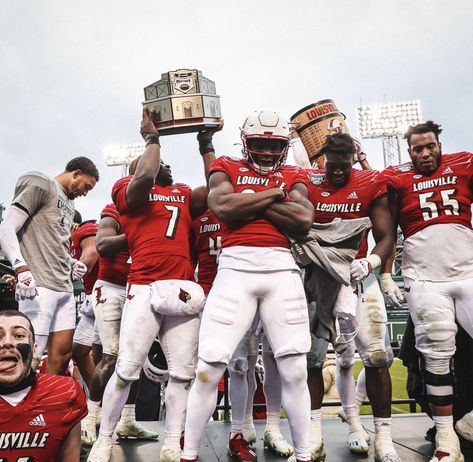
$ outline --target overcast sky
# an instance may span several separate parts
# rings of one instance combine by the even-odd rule
[[[105,167],[103,153],[105,145],[140,142],[139,127],[143,87],[159,79],[162,73],[181,68],[197,68],[216,83],[225,122],[225,129],[214,137],[218,154],[238,155],[239,127],[248,112],[257,109],[275,109],[288,117],[305,105],[331,97],[347,116],[352,135],[357,133],[355,112],[361,100],[365,103],[421,99],[424,118],[443,123],[443,151],[472,150],[473,136],[470,125],[473,118],[471,83],[473,72],[473,7],[470,1],[420,0],[284,0],[123,1],[119,0],[0,0],[0,157],[3,175],[0,184],[0,202],[10,203],[16,178],[25,171],[38,170],[53,176],[63,170],[67,160],[78,155],[87,155],[97,163],[102,179],[87,198],[78,199],[75,204],[85,219],[96,218],[104,205],[109,202],[111,185],[121,174],[120,168]],[[175,180],[196,186],[204,182],[194,134],[162,138],[162,157],[173,166]],[[365,146],[370,162],[379,169],[382,165],[381,140],[367,142]]]

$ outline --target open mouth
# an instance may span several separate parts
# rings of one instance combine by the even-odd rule
[[[16,355],[12,354],[6,354],[1,356],[0,357],[0,372],[10,372],[15,369],[18,363],[19,359]]]

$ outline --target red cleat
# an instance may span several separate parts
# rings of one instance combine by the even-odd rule
[[[197,459],[185,459],[181,458],[180,461],[181,462],[198,462]]]
[[[243,437],[242,433],[237,433],[234,437],[229,439],[228,449],[227,447],[228,454],[236,458],[240,462],[256,462],[256,453],[251,449],[246,441]]]

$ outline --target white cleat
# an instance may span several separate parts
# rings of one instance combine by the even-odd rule
[[[325,461],[326,455],[324,444],[322,439],[322,441],[315,442],[317,441],[311,441],[310,445],[311,455],[311,461],[316,462],[321,462]]]
[[[243,428],[243,437],[244,439],[247,443],[249,445],[256,443],[256,430],[253,424],[251,427]]]
[[[92,446],[97,439],[97,431],[95,421],[95,417],[88,414],[81,422],[81,444],[85,446]]]
[[[464,462],[464,458],[461,452],[459,440],[457,435],[453,432],[449,432],[446,434],[442,434],[438,432],[435,439],[435,444],[436,446],[433,458],[429,462]]]
[[[374,456],[375,462],[402,462],[401,458],[397,453],[395,449],[391,439],[381,438],[375,438],[374,447]]]
[[[264,432],[263,442],[264,440],[264,446],[266,447],[278,455],[282,457],[287,457],[291,456],[294,452],[293,448],[285,439],[280,432],[268,430]]]
[[[90,452],[87,459],[87,462],[109,462],[112,450],[112,437],[108,437],[99,435]]]
[[[363,431],[356,431],[354,432],[350,432],[348,438],[348,442],[349,450],[354,453],[359,454],[367,454],[369,450],[369,445],[364,437],[363,433],[367,433]]]
[[[461,419],[457,421],[455,425],[455,429],[459,435],[461,435],[464,439],[468,441],[473,442],[473,411],[464,415]]]
[[[159,435],[157,432],[152,431],[148,430],[135,420],[130,422],[124,422],[126,423],[119,422],[117,426],[115,431],[119,439],[129,439],[154,440],[158,439]]]
[[[180,447],[167,447],[163,445],[162,449],[161,450],[159,458],[159,462],[180,462],[181,458],[182,451],[181,451]]]

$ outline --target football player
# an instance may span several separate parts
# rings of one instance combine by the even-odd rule
[[[126,297],[126,283],[129,270],[129,262],[130,256],[126,237],[121,231],[120,216],[114,204],[109,204],[101,211],[101,219],[98,225],[96,240],[97,249],[100,253],[98,278],[93,288],[93,298],[92,303],[99,337],[102,344],[102,357],[92,375],[87,404],[89,413],[82,423],[81,442],[85,445],[91,445],[97,440],[96,423],[99,415],[100,405],[106,385],[113,373],[115,367],[119,345],[120,322]],[[127,402],[124,407],[118,424],[115,430],[118,438],[156,439],[159,435],[155,432],[148,430],[136,421],[135,412],[135,403],[139,382],[133,382]],[[133,174],[137,161],[130,164],[129,173]]]
[[[34,329],[29,319],[23,313],[12,310],[0,311],[0,442],[0,460],[12,460],[16,461],[79,462],[80,454],[80,422],[87,412],[85,397],[83,390],[75,380],[69,377],[37,373],[31,367],[36,350]]]
[[[78,279],[84,275],[87,269],[83,263],[70,257],[68,251],[70,237],[74,214],[74,199],[80,196],[85,196],[95,185],[99,178],[99,173],[93,162],[85,157],[77,157],[68,162],[64,171],[54,178],[50,178],[38,172],[30,172],[20,177],[16,185],[14,198],[0,227],[0,244],[16,273],[16,297],[19,301],[19,310],[28,315],[35,328],[38,355],[40,359],[47,346],[48,354],[48,372],[60,374],[64,373],[71,358],[73,332],[76,324],[76,311],[71,278]]]
[[[473,199],[473,154],[468,152],[443,154],[439,137],[442,128],[431,120],[409,128],[405,136],[411,162],[386,169],[392,212],[404,235],[402,270],[405,283],[405,292],[415,329],[416,347],[425,360],[424,380],[427,387],[427,395],[437,431],[435,441],[436,447],[432,462],[444,462],[463,461],[458,438],[453,427],[452,405],[454,380],[450,366],[455,349],[455,336],[458,322],[469,335],[473,338],[473,317],[471,307],[473,300],[473,234],[471,222],[471,207]],[[468,414],[457,423],[456,427],[461,435],[473,420],[473,415]]]
[[[372,224],[372,231],[376,244],[371,253],[367,256],[368,247],[367,240],[363,241],[360,251],[351,265],[352,286],[342,286],[334,307],[333,315],[340,324],[340,329],[348,339],[353,337],[366,371],[366,387],[373,409],[375,429],[375,460],[385,462],[400,461],[393,445],[391,435],[391,381],[388,368],[392,359],[392,350],[386,347],[386,327],[387,317],[382,293],[372,270],[380,266],[382,260],[390,256],[394,243],[394,227],[390,216],[385,182],[379,180],[380,176],[378,171],[353,169],[354,155],[357,149],[356,142],[347,134],[335,134],[328,137],[321,150],[325,163],[325,171],[309,170],[309,199],[315,207],[315,221],[322,223],[330,222],[335,218],[350,219],[370,217]],[[325,358],[326,342],[315,342],[317,362],[310,364],[309,377],[309,387],[311,391],[312,411],[312,424],[311,446],[313,459],[322,458],[325,452],[323,444],[320,423],[322,398],[322,366]],[[365,437],[363,429],[359,423],[357,406],[353,404],[343,406],[350,425],[349,444],[352,439],[357,446]],[[364,313],[357,327],[350,326],[346,321],[345,312],[361,318],[356,309],[357,301],[356,291],[363,291],[363,305]],[[349,366],[350,361],[342,359],[341,366]],[[355,308],[350,312],[350,305]]]
[[[91,353],[93,342],[100,351],[99,339],[94,337],[94,331],[95,317],[93,314],[93,307],[92,290],[98,275],[98,254],[95,243],[95,238],[97,231],[97,224],[95,220],[90,220],[81,223],[72,233],[70,248],[70,256],[80,261],[87,266],[87,271],[83,278],[86,297],[79,311],[81,316],[74,333],[72,351],[72,356],[78,367],[81,375],[89,391],[91,384],[91,378],[95,368]]]
[[[207,190],[194,193],[187,185],[173,183],[170,166],[161,161],[158,130],[153,121],[153,111],[145,107],[143,111],[141,132],[145,140],[146,148],[137,165],[135,175],[121,178],[112,188],[112,197],[120,216],[121,227],[127,238],[131,259],[128,281],[129,286],[120,327],[119,352],[115,370],[105,389],[101,426],[99,436],[88,458],[90,462],[108,461],[112,446],[112,434],[128,395],[131,383],[137,380],[156,336],[160,339],[169,368],[169,379],[166,391],[166,415],[165,436],[160,455],[160,462],[175,462],[180,460],[181,451],[180,441],[190,384],[195,375],[198,335],[200,323],[199,312],[203,309],[204,295],[202,288],[192,281],[194,267],[191,257],[189,240],[192,219],[205,211]],[[198,133],[199,147],[206,175],[215,157],[212,138],[215,128]]]
[[[258,352],[258,347],[262,337],[262,331],[259,335],[255,330],[261,330],[258,316],[252,326],[241,341],[229,362],[228,369],[230,381],[230,397],[232,408],[231,419],[231,429],[228,450],[233,456],[242,461],[256,461],[256,455],[249,445],[256,442],[256,433],[253,421],[253,400],[256,389],[255,369]],[[220,254],[222,236],[220,223],[212,211],[208,210],[193,221],[193,231],[198,263],[198,282],[203,288],[207,296],[217,273],[218,258]],[[293,448],[280,433],[281,383],[272,353],[266,341],[263,353],[265,372],[264,390],[266,398],[267,412],[266,428],[263,437],[264,445],[280,456],[290,456],[293,452]]]
[[[289,142],[288,124],[277,112],[259,111],[248,115],[241,130],[244,160],[236,160],[222,156],[213,163],[209,180],[210,190],[207,204],[222,225],[222,252],[219,258],[218,272],[209,294],[203,314],[199,340],[199,358],[195,380],[192,386],[187,411],[185,444],[181,461],[196,461],[198,449],[207,423],[215,407],[218,383],[239,342],[248,331],[257,313],[261,319],[264,330],[275,356],[282,382],[282,402],[289,419],[297,461],[310,461],[309,438],[310,403],[306,380],[306,356],[310,343],[307,307],[299,269],[289,249],[289,242],[285,233],[306,234],[313,221],[313,208],[307,199],[307,188],[302,170],[285,165]]]

